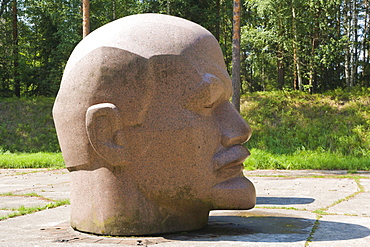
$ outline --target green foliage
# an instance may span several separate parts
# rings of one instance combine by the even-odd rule
[[[244,91],[263,91],[280,89],[284,87],[309,91],[322,92],[340,87],[351,87],[355,85],[370,86],[369,29],[364,23],[368,23],[369,15],[369,3],[360,1],[316,0],[299,1],[273,0],[250,0],[244,2],[241,15],[241,72]],[[13,20],[12,11],[12,1],[2,1],[0,21],[0,56],[0,97],[12,97],[19,81],[22,96],[32,96],[36,95],[55,96],[58,89],[64,67],[70,54],[75,46],[82,38],[81,0],[41,0],[35,1],[17,0],[18,12],[18,44],[15,48],[12,33]],[[231,71],[232,35],[232,0],[226,0],[115,0],[109,1],[95,0],[90,2],[90,22],[92,31],[111,21],[129,15],[141,13],[158,13],[174,15],[196,22],[211,31],[219,41],[223,52],[228,70]]]
[[[312,94],[296,91],[258,92],[244,96],[241,113],[252,128],[253,134],[247,146],[251,148],[254,155],[247,159],[246,166],[250,168],[273,169],[337,169],[366,170],[370,169],[370,88],[363,88],[353,92],[347,92],[343,90],[337,90],[331,91],[326,94]]]
[[[2,152],[9,151],[13,153],[16,152],[27,152],[31,153],[40,152],[59,152],[60,150],[51,113],[54,100],[53,98],[39,97],[33,98],[14,98],[0,99],[0,149]]]
[[[139,9],[141,4],[144,4],[145,1],[138,2],[137,0],[114,0],[110,1],[100,0],[96,0],[94,1],[90,1],[90,17],[91,31],[92,31],[114,20],[130,15],[140,13]],[[156,1],[150,1],[153,2],[158,2]]]
[[[292,154],[298,150],[322,150],[347,155],[363,156],[370,155],[370,141],[369,137],[370,129],[370,99],[367,93],[368,89],[361,94],[350,94],[345,92],[333,91],[327,95],[321,94],[312,94],[296,91],[256,92],[243,97],[242,114],[250,125],[254,131],[253,136],[248,145],[252,147],[264,150],[277,154]]]
[[[33,96],[37,95],[48,96],[55,96],[58,90],[63,71],[69,56],[76,45],[82,38],[81,0],[44,0],[34,1],[16,0],[18,8],[17,29],[18,36],[16,48],[12,36],[13,17],[11,1],[3,2],[0,25],[0,32],[5,35],[0,35],[0,97],[10,97],[14,95],[16,80],[20,83],[21,96]],[[133,14],[144,13],[161,13],[182,17],[200,24],[215,34],[219,38],[228,63],[231,61],[230,53],[231,33],[230,22],[232,5],[230,0],[223,1],[215,0],[190,1],[178,0],[115,0],[109,1],[98,0],[90,2],[90,26],[91,32],[111,21]]]
[[[55,96],[58,89],[63,70],[70,53],[74,47],[81,38],[80,31],[80,27],[81,19],[79,11],[80,0],[72,0],[50,1],[48,0],[30,1],[20,0],[22,1],[16,1],[18,6],[17,30],[18,34],[18,45],[14,48],[12,37],[12,1],[5,6],[0,25],[0,32],[7,34],[0,38],[1,49],[4,51],[4,60],[0,60],[0,69],[2,76],[0,79],[0,97],[11,97],[14,90],[15,72],[17,72],[17,77],[20,82],[22,96],[36,95]],[[18,50],[17,59],[18,66],[13,65],[15,57],[13,54],[14,49]],[[7,25],[2,25],[3,21]]]
[[[368,9],[369,5],[358,0],[352,1],[343,1],[331,0],[327,1],[315,0],[302,1],[270,0],[250,0],[244,2],[245,13],[243,18],[244,24],[242,30],[242,43],[241,48],[244,54],[243,84],[249,91],[282,89],[280,82],[286,87],[316,92],[322,92],[339,87],[351,87],[355,85],[369,86],[369,58],[367,53],[368,49],[369,31],[361,22],[367,22],[369,15]],[[283,76],[284,80],[277,83],[279,71]],[[367,55],[356,55],[363,52]]]

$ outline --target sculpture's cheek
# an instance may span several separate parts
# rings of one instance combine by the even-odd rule
[[[221,136],[219,132],[219,126],[210,118],[200,118],[191,125],[185,128],[160,130],[154,128],[149,131],[140,131],[139,127],[135,135],[131,130],[127,135],[128,145],[132,151],[131,156],[132,165],[128,166],[126,171],[134,178],[137,184],[150,194],[157,193],[154,191],[169,192],[166,194],[171,194],[174,188],[190,188],[194,196],[198,198],[203,197],[208,193],[214,184],[212,165],[212,158],[220,145]]]

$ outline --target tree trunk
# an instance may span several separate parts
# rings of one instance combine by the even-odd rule
[[[283,60],[284,56],[283,54],[284,54],[281,46],[278,47],[277,56],[277,61],[278,79],[278,87],[280,90],[283,89],[284,85],[284,64]]]
[[[16,97],[20,97],[20,85],[18,69],[19,69],[18,52],[18,23],[17,19],[18,15],[17,6],[17,0],[13,0],[12,12],[13,16],[12,23],[13,48],[13,68],[14,92],[16,96]]]
[[[315,14],[314,19],[315,21],[312,40],[311,45],[311,55],[310,68],[309,79],[309,83],[310,89],[309,87],[309,92],[312,93],[316,91],[317,79],[317,73],[315,65],[316,61],[314,60],[315,56],[315,53],[319,45],[320,31],[320,26],[319,20],[321,13],[321,6],[317,6],[315,9]]]
[[[234,0],[233,3],[233,28],[232,51],[232,78],[233,92],[232,103],[235,107],[238,112],[240,112],[240,87],[241,89],[240,80],[240,22],[241,4],[241,0]]]
[[[357,6],[357,0],[353,0],[352,3],[352,25],[351,23],[352,29],[352,40],[351,59],[351,66],[350,87],[353,87],[356,83],[357,74],[358,60],[358,56],[357,54],[358,50],[357,46],[358,42],[358,36],[357,27],[358,23]]]
[[[345,34],[347,37],[348,38],[346,47],[345,48],[345,76],[346,86],[349,87],[351,86],[351,79],[350,81],[351,73],[351,66],[350,62],[351,44],[350,39],[351,41],[350,22],[349,14],[350,12],[350,0],[346,0],[345,2],[344,13],[343,12],[344,19],[344,23]]]
[[[112,0],[112,20],[116,20],[116,0]]]
[[[368,67],[368,58],[369,54],[367,52],[368,48],[367,43],[368,39],[369,19],[369,0],[365,0],[364,3],[365,12],[364,21],[364,27],[363,34],[362,47],[363,61],[363,65],[362,74],[363,82],[365,85],[365,79]]]
[[[230,37],[230,33],[229,33],[227,20],[224,20],[224,22],[222,26],[223,28],[223,32],[222,30],[223,36],[223,46],[225,50],[226,50],[229,45],[230,39],[233,37]],[[223,55],[225,55],[225,62],[228,66],[231,62],[232,64],[232,53],[230,58],[230,52],[227,52]],[[229,67],[227,67],[228,69],[228,73],[232,73],[229,71]]]
[[[319,37],[318,39],[319,33],[318,35],[318,31],[315,27],[314,36],[312,40],[311,57],[310,67],[309,82],[310,87],[309,90],[310,93],[314,93],[316,91],[317,83],[317,72],[315,66],[315,60],[314,62],[315,53],[319,43]]]
[[[342,32],[342,18],[343,14],[341,11],[341,5],[339,5],[337,9],[336,31],[335,34],[336,39],[338,40],[343,37]],[[335,74],[335,78],[338,84],[341,84],[343,72],[342,73],[343,69],[342,63],[343,62],[338,59],[336,59],[335,66],[336,70],[335,68],[336,73]],[[331,87],[332,89],[332,84]]]
[[[266,91],[266,82],[265,67],[263,66],[261,66],[261,83],[262,91]]]
[[[278,44],[277,47],[276,53],[277,59],[277,75],[278,73],[277,79],[278,85],[278,89],[283,89],[284,83],[284,72],[285,74],[284,67],[284,49],[282,45]],[[278,18],[277,22],[278,26],[278,33],[279,39],[284,39],[284,34],[285,32],[283,23],[282,25],[282,20],[280,12],[279,14],[277,14]]]
[[[245,61],[246,61],[247,57],[245,52],[241,49],[241,84],[241,93],[244,94],[247,90],[250,91],[250,88],[248,74],[247,65]]]
[[[216,0],[216,24],[215,33],[215,37],[219,42],[220,38],[220,17],[221,19],[220,12],[220,0]]]
[[[83,38],[85,38],[90,32],[90,1],[88,0],[82,0],[83,19]]]
[[[0,6],[0,17],[1,17],[5,10],[7,5],[11,0],[2,0],[1,2],[0,0],[1,5]]]
[[[296,17],[294,5],[292,4],[292,22],[294,40],[293,41],[293,46],[294,72],[294,83],[293,85],[295,90],[298,90],[296,89],[302,90],[302,80],[300,64],[300,60],[297,46],[298,42],[297,28],[296,25]]]

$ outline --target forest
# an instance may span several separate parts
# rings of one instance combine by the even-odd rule
[[[260,91],[287,90],[299,90],[314,93],[319,93],[334,89],[370,87],[370,60],[369,56],[370,42],[370,15],[369,0],[245,0],[242,4],[240,19],[241,34],[240,43],[240,61],[241,93]],[[82,0],[0,0],[0,97],[56,96],[65,64],[74,47],[83,38],[82,25]],[[230,73],[232,68],[232,39],[233,1],[225,0],[90,0],[90,27],[91,31],[111,21],[129,15],[141,13],[162,13],[181,17],[195,22],[210,30],[219,41]]]

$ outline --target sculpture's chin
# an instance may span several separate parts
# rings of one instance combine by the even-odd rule
[[[256,203],[256,195],[255,188],[251,181],[246,178],[247,177],[241,176],[243,177],[235,177],[227,180],[214,186],[212,190],[213,205],[213,209],[222,209],[227,210],[236,209],[245,210],[250,209],[254,207]]]

